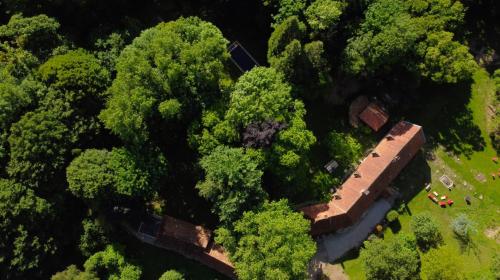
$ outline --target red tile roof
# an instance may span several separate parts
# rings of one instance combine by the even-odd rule
[[[375,131],[377,131],[388,121],[389,117],[389,116],[381,107],[374,103],[370,103],[359,115],[359,118],[371,128]]]
[[[203,248],[203,249],[207,248],[212,235],[211,231],[201,226],[196,225],[165,215],[163,219],[161,227],[158,233],[157,239],[170,239]]]
[[[383,138],[377,146],[362,162],[355,171],[337,190],[334,197],[329,203],[313,205],[301,209],[305,215],[313,222],[311,231],[313,235],[335,230],[351,225],[356,222],[367,209],[379,196],[390,183],[414,156],[425,142],[425,137],[423,133],[422,127],[406,122],[400,122],[393,127],[387,136]]]

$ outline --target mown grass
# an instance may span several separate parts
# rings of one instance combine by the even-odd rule
[[[499,242],[485,236],[485,229],[499,227],[500,205],[500,178],[493,179],[490,173],[494,172],[498,174],[500,166],[491,160],[496,154],[488,137],[486,107],[495,92],[494,85],[485,70],[479,70],[474,76],[465,108],[471,115],[461,114],[456,119],[451,116],[442,116],[446,121],[441,121],[437,117],[445,112],[456,112],[451,106],[461,106],[455,103],[461,98],[454,100],[440,97],[430,98],[428,102],[442,101],[442,104],[423,105],[421,111],[410,117],[416,123],[423,123],[425,132],[429,131],[428,135],[430,142],[426,148],[426,152],[435,154],[434,160],[426,160],[422,154],[408,166],[394,184],[403,194],[408,210],[400,216],[401,230],[395,234],[388,228],[383,235],[386,240],[393,238],[398,234],[411,232],[409,225],[412,215],[426,211],[430,212],[439,223],[444,242],[448,246],[440,247],[444,250],[451,250],[455,254],[459,254],[466,270],[464,273],[471,279],[494,279],[490,272],[491,260],[494,253],[500,250]],[[472,245],[465,247],[455,238],[449,223],[460,213],[465,213],[475,222],[477,231],[472,236]],[[348,257],[341,263],[351,279],[365,279],[362,263],[354,252],[352,257]],[[431,182],[433,191],[447,195],[456,202],[452,207],[441,208],[430,201],[424,188],[426,182]],[[446,173],[455,183],[456,187],[450,192],[439,182],[439,177]],[[467,195],[472,197],[472,205],[467,205],[463,199]],[[428,115],[436,117],[433,121]],[[454,127],[445,127],[452,123]],[[453,97],[452,92],[447,98]],[[474,133],[473,138],[468,133]],[[421,278],[426,279],[424,274]]]

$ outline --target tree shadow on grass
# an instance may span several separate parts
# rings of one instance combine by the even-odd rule
[[[423,126],[427,139],[427,146],[433,149],[439,145],[443,146],[447,152],[450,152],[456,155],[464,155],[469,158],[473,152],[483,150],[486,144],[485,139],[482,137],[480,128],[473,122],[473,113],[468,106],[471,96],[471,86],[470,82],[453,85],[440,85],[428,82],[423,84],[419,90],[416,97],[417,101],[410,104],[405,108],[400,108],[400,115],[415,123]]]
[[[478,246],[474,240],[471,237],[463,238],[455,234],[454,237],[458,242],[461,253],[465,253],[468,254],[473,253],[478,259],[480,256],[480,250]]]

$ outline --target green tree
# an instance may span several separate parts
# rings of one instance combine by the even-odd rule
[[[36,196],[32,190],[10,180],[0,179],[0,236],[0,248],[2,248],[0,255],[0,273],[3,279],[33,279],[42,277],[50,263],[50,257],[56,253],[57,247],[54,238],[50,235],[55,219],[55,213],[51,204],[45,200]]]
[[[56,174],[64,168],[66,156],[70,143],[68,137],[69,132],[67,128],[59,119],[56,113],[49,111],[38,110],[26,113],[18,122],[13,124],[11,128],[11,133],[8,139],[10,147],[10,159],[7,169],[9,175],[18,180],[34,187],[46,186],[52,190],[55,186],[47,186],[46,183],[53,179]]]
[[[286,122],[290,121],[294,113],[290,108],[294,106],[294,101],[290,93],[291,87],[283,80],[283,76],[272,68],[256,67],[239,78],[230,97],[229,107],[226,113],[225,119],[239,130],[244,128],[250,124],[270,120],[282,121]]]
[[[417,52],[424,60],[419,64],[420,72],[423,76],[427,77],[436,82],[447,83],[454,83],[470,79],[478,66],[473,57],[469,52],[468,47],[461,44],[459,42],[453,41],[453,33],[443,31],[429,34],[426,40],[419,44]]]
[[[20,87],[11,81],[6,80],[1,82],[0,83],[0,159],[5,158],[8,153],[6,149],[7,139],[9,134],[10,126],[19,119],[24,111],[32,102],[33,98]]]
[[[437,221],[432,217],[430,213],[426,212],[423,212],[412,216],[410,224],[412,231],[416,238],[417,243],[422,250],[427,250],[433,247],[437,247],[441,243],[442,239],[441,233],[440,233]]]
[[[244,211],[252,210],[260,205],[268,196],[261,186],[261,179],[263,172],[259,170],[258,165],[254,160],[244,153],[243,148],[230,148],[226,146],[219,146],[209,155],[204,157],[200,160],[200,164],[205,172],[205,176],[204,180],[198,183],[196,187],[199,191],[201,196],[208,199],[214,203],[214,207],[213,211],[218,214],[220,220],[227,225],[231,224],[242,215]]]
[[[408,2],[410,13],[415,17],[417,17],[417,23],[422,26],[427,30],[431,30],[435,31],[440,30],[459,31],[464,22],[465,13],[465,9],[461,1],[447,0],[418,0],[414,1]]]
[[[454,251],[449,248],[444,247],[439,249],[431,249],[430,251],[423,255],[422,264],[422,274],[426,276],[428,280],[461,280],[466,279],[464,275],[465,273],[464,266],[462,258],[459,257],[459,253]]]
[[[227,41],[215,26],[196,17],[189,17],[166,23],[162,23],[145,31],[123,50],[117,62],[117,75],[110,89],[111,97],[108,101],[107,107],[101,114],[101,118],[109,129],[126,141],[137,144],[145,142],[150,136],[148,129],[153,121],[161,118],[160,110],[165,112],[164,108],[158,108],[165,100],[176,100],[181,104],[183,116],[189,119],[198,114],[202,108],[217,100],[220,96],[220,82],[227,76],[223,65],[229,56],[226,49]],[[162,114],[168,118],[178,114]],[[154,126],[162,126],[159,122]]]
[[[308,89],[319,88],[325,85],[330,81],[329,74],[329,67],[325,57],[323,45],[322,41],[315,41],[303,45],[302,42],[306,36],[306,26],[296,16],[292,16],[276,26],[268,42],[268,48],[267,57],[271,66],[283,74],[287,80],[297,87],[296,90],[307,92],[310,96]]]
[[[300,41],[305,38],[306,34],[306,28],[305,24],[300,21],[296,16],[286,18],[283,22],[276,26],[269,39],[268,43],[268,47],[267,56],[268,60],[281,54],[285,49],[292,41],[296,40]]]
[[[63,93],[62,98],[73,104],[78,104],[84,98],[98,100],[100,101],[85,105],[100,105],[98,103],[104,101],[103,96],[105,90],[108,85],[110,78],[109,72],[101,66],[98,60],[92,55],[81,49],[73,51],[70,51],[64,54],[53,56],[40,66],[38,70],[39,77],[45,84],[53,89]]]
[[[345,133],[333,131],[328,134],[327,141],[327,145],[330,156],[334,158],[344,167],[348,167],[355,163],[362,157],[363,153],[362,146],[357,139],[350,135]]]
[[[328,0],[316,0],[310,4],[305,12],[305,15],[308,23],[312,30],[317,33],[327,31],[332,29],[336,26],[339,21],[340,17],[347,5],[347,3],[342,1]]]
[[[158,279],[161,280],[183,280],[185,279],[183,275],[180,273],[174,270],[169,270],[162,274],[162,276]]]
[[[223,244],[229,251],[231,259],[234,263],[238,278],[243,280],[252,279],[306,279],[308,263],[316,251],[316,246],[309,234],[310,226],[309,221],[303,218],[302,214],[294,212],[290,209],[286,200],[281,200],[276,202],[266,202],[260,211],[245,212],[242,218],[234,223],[234,232],[230,233],[228,230],[222,229],[217,233],[216,241]]]
[[[398,237],[389,240],[377,239],[365,242],[364,247],[360,253],[360,257],[364,265],[365,272],[367,280],[374,279],[392,279],[396,280],[413,279],[419,279],[420,263],[420,257],[418,252],[416,249],[416,241],[410,237],[398,235]]]
[[[98,207],[100,203],[109,199],[117,199],[125,197],[133,198],[134,197],[152,197],[158,187],[158,182],[165,172],[165,160],[160,154],[152,152],[141,155],[137,152],[130,151],[124,148],[115,148],[111,151],[90,149],[85,151],[71,162],[67,169],[67,178],[70,191],[76,196],[81,198],[92,204],[93,206]]]
[[[101,64],[110,72],[116,72],[116,63],[121,52],[124,48],[126,44],[126,40],[129,36],[128,32],[118,33],[120,32],[115,32],[103,39],[97,39],[95,43],[95,49],[96,47],[95,55]]]
[[[125,258],[123,250],[119,245],[108,245],[105,250],[96,253],[87,259],[87,260],[84,264],[85,271],[95,275],[100,279],[115,280],[115,279],[126,280],[139,280],[142,273],[141,268],[131,263]]]
[[[301,14],[305,10],[307,2],[306,0],[263,0],[263,4],[266,6],[271,6],[278,11],[272,15],[274,20],[273,26],[279,24],[291,16],[297,16]]]
[[[78,246],[83,256],[89,257],[92,254],[104,249],[106,245],[110,243],[108,239],[104,228],[99,220],[95,219],[86,219],[82,221],[83,232],[80,237],[80,241]]]
[[[39,65],[39,59],[29,52],[29,51],[11,46],[7,43],[0,43],[0,78],[7,79],[6,76],[10,76],[18,79],[22,79],[30,74],[35,67]]]
[[[61,43],[61,39],[57,32],[59,24],[56,20],[45,15],[39,15],[31,17],[23,17],[20,13],[12,16],[7,24],[0,26],[0,41],[7,41],[15,46],[28,51],[40,58],[48,57],[52,49]]]
[[[244,129],[251,124],[257,124],[270,120],[286,124],[287,128],[278,132],[275,141],[272,145],[269,155],[269,165],[279,172],[289,168],[296,168],[304,159],[311,146],[315,143],[316,139],[311,131],[307,130],[304,119],[306,111],[302,102],[298,100],[294,100],[290,94],[291,89],[289,85],[283,81],[282,75],[272,68],[256,67],[242,76],[238,80],[230,97],[229,107],[225,116],[225,120],[237,131]]]
[[[105,91],[110,81],[110,75],[108,71],[100,65],[98,60],[94,56],[81,49],[52,57],[39,67],[37,74],[38,77],[49,89],[48,93],[42,98],[40,106],[46,110],[56,110],[61,112],[61,118],[67,125],[70,128],[71,136],[75,143],[86,143],[100,133],[102,126],[98,118],[98,114],[104,106],[106,96]]]
[[[414,51],[417,40],[422,32],[418,25],[414,23],[406,9],[404,1],[398,0],[378,0],[371,3],[365,13],[365,18],[355,36],[348,40],[348,44],[345,50],[345,67],[348,72],[355,74],[359,74],[363,73],[370,74],[382,69],[389,69],[396,64],[403,65],[408,62],[409,54]]]
[[[99,278],[91,273],[85,272],[80,270],[74,265],[70,265],[63,271],[59,272],[55,274],[51,277],[51,280],[99,280]]]

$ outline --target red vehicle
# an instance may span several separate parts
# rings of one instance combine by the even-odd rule
[[[430,193],[428,194],[429,200],[430,198],[433,202],[438,203],[439,203],[439,201],[437,197]]]

